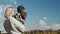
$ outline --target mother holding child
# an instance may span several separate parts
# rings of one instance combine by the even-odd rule
[[[26,20],[27,13],[23,11],[26,9],[22,6],[18,6],[17,11],[18,9],[18,13],[16,14],[14,14],[14,8],[12,7],[8,7],[5,12],[5,18],[6,18],[3,25],[4,25],[5,31],[6,29],[7,34],[22,34],[25,30],[24,23]]]

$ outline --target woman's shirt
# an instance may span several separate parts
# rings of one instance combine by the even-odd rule
[[[16,32],[16,34],[21,33],[22,33],[26,30],[25,29],[24,25],[13,17],[10,17],[4,21],[4,27],[8,34],[9,33],[15,34]]]
[[[25,30],[24,24],[23,24],[17,20],[13,17],[11,17],[9,18],[11,23],[16,27],[16,29],[21,31],[24,32]]]

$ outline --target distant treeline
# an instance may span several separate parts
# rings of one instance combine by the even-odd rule
[[[34,30],[26,31],[22,34],[60,34],[60,30],[52,31],[51,29],[49,30]]]
[[[26,31],[22,34],[60,34],[60,29],[58,30],[52,31],[51,29],[49,30],[32,30]],[[0,30],[0,34],[8,34],[6,33],[1,33],[1,32]]]

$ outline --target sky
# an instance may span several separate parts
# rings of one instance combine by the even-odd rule
[[[4,31],[4,26],[3,28],[4,19],[5,21],[4,15],[6,8],[11,6],[14,7],[15,11],[16,14],[17,12],[17,8],[19,5],[23,5],[25,8],[26,13],[27,11],[27,15],[25,25],[26,31],[29,30],[45,30],[49,29],[56,30],[60,29],[60,0],[0,0],[0,30],[3,31]]]

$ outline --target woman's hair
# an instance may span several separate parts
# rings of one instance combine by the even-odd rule
[[[8,7],[5,12],[5,18],[7,18],[14,15],[14,8],[12,7]]]

